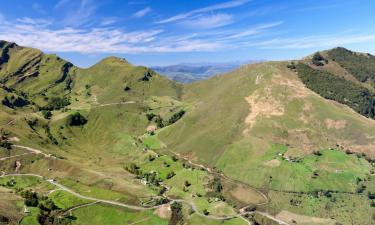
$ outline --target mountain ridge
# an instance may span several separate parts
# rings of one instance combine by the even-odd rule
[[[330,219],[345,224],[352,217],[360,224],[369,223],[367,216],[371,211],[371,191],[375,184],[371,178],[374,172],[375,142],[375,121],[360,114],[366,115],[366,111],[357,110],[357,105],[366,110],[372,107],[360,93],[372,93],[370,80],[358,80],[352,73],[357,71],[355,67],[349,72],[323,52],[298,61],[266,62],[244,65],[230,72],[188,84],[180,84],[160,75],[147,67],[135,66],[120,58],[109,57],[86,69],[81,69],[52,55],[45,56],[32,67],[23,66],[32,59],[23,51],[10,51],[9,60],[1,65],[1,78],[12,78],[3,80],[3,87],[0,91],[1,154],[0,168],[7,173],[38,174],[52,179],[82,195],[136,205],[156,201],[156,205],[168,198],[177,198],[194,203],[193,217],[185,213],[184,219],[194,225],[192,218],[200,213],[205,220],[207,212],[214,217],[232,216],[237,217],[243,208],[255,205],[255,211],[275,217],[284,210],[303,215]],[[16,75],[21,77],[30,71],[39,71],[38,75],[15,84],[12,71],[22,71]],[[330,83],[332,77],[346,85],[343,93]],[[323,90],[315,87],[318,82],[328,83]],[[367,69],[371,69],[371,62],[367,62]],[[151,200],[141,201],[151,196]]]

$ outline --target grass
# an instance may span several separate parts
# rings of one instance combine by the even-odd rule
[[[30,214],[24,217],[23,218],[20,224],[21,225],[39,225],[38,217],[40,210],[38,207],[28,207],[28,209],[30,212]]]
[[[210,201],[205,196],[208,190],[207,187],[207,183],[214,177],[205,171],[197,169],[188,169],[183,167],[181,161],[173,161],[171,157],[164,155],[139,166],[143,172],[149,172],[153,171],[158,173],[159,177],[162,178],[164,183],[170,188],[166,194],[173,198],[179,198],[194,202],[197,206],[199,211],[201,212],[205,209],[209,211],[213,215],[230,215],[234,214],[233,208],[223,201]],[[168,173],[173,171],[176,175],[169,179],[166,178]],[[185,185],[186,181],[190,184],[187,188]],[[202,197],[198,197],[199,194]]]
[[[356,182],[357,178],[364,179],[369,173],[372,167],[365,159],[359,158],[355,155],[350,155],[338,150],[328,150],[320,151],[322,155],[320,156],[312,154],[303,157],[298,161],[289,161],[277,154],[287,151],[283,148],[273,146],[264,154],[258,157],[252,156],[252,160],[246,164],[244,161],[245,168],[239,172],[236,171],[236,167],[226,162],[230,162],[229,157],[233,160],[233,156],[228,152],[224,153],[225,158],[220,161],[218,165],[226,174],[235,176],[236,178],[258,187],[266,185],[272,189],[279,190],[294,191],[311,192],[315,190],[331,190],[345,192],[355,192],[357,186]],[[273,166],[267,163],[271,160],[276,160],[280,164]],[[314,176],[315,172],[319,176]]]
[[[156,153],[142,151],[145,146],[161,153],[177,152],[192,160],[222,170],[226,176],[266,189],[310,192],[319,189],[354,192],[358,178],[365,179],[372,167],[362,158],[336,151],[323,151],[321,156],[312,155],[313,150],[327,149],[338,144],[357,151],[372,152],[375,134],[373,121],[363,118],[346,107],[328,102],[305,88],[294,73],[286,68],[287,63],[269,62],[246,66],[227,74],[184,86],[177,84],[151,72],[146,68],[133,66],[123,60],[111,57],[88,69],[73,68],[67,76],[75,81],[73,89],[68,93],[65,82],[54,84],[61,76],[61,68],[66,62],[55,56],[49,55],[41,57],[40,76],[28,79],[14,86],[19,91],[26,91],[31,100],[43,106],[47,100],[39,93],[43,92],[47,97],[69,95],[72,104],[63,111],[54,111],[52,121],[44,120],[31,106],[14,110],[1,106],[0,121],[4,126],[10,119],[17,119],[14,125],[1,127],[21,140],[19,144],[39,148],[48,153],[52,153],[65,158],[57,160],[33,156],[22,157],[22,172],[33,172],[56,178],[61,183],[84,195],[138,204],[141,197],[155,195],[155,191],[143,185],[123,168],[130,163],[136,163],[145,171],[156,171],[163,179],[172,169],[176,174],[173,178],[165,180],[166,184],[172,187],[168,194],[196,202],[200,210],[206,208],[213,214],[231,213],[229,207],[221,202],[209,204],[206,198],[191,197],[199,192],[203,195],[207,192],[205,184],[211,175],[203,171],[183,169],[181,161],[175,162],[166,155],[149,162],[149,156]],[[85,219],[95,224],[115,222],[101,214],[101,210],[115,214],[114,218],[126,218],[126,213],[102,205],[85,208],[76,221],[86,225]],[[148,126],[155,123],[147,120],[146,113],[157,113],[166,120],[179,109],[186,109],[186,114],[176,123],[158,130],[154,136],[144,135]],[[250,113],[258,108],[246,101],[249,96],[259,97],[259,108],[263,109],[261,102],[280,104],[284,115],[272,115],[259,111],[251,126],[246,120]],[[13,72],[23,66],[30,57],[37,55],[39,51],[23,49],[14,53],[10,63],[1,69],[0,76],[6,76],[5,67]],[[65,116],[77,110],[89,120],[84,127],[67,127]],[[29,180],[16,182],[17,188],[34,188],[44,184]],[[77,201],[67,196],[54,196],[62,207],[67,207]],[[327,120],[346,121],[344,127],[338,129],[327,126]],[[120,102],[134,100],[134,104],[99,107],[100,104]],[[38,124],[34,130],[29,127],[25,119],[38,118]],[[44,129],[47,124],[50,128],[51,134],[59,143],[52,144]],[[98,214],[96,218],[89,218],[83,214],[92,208]],[[300,162],[289,162],[277,154],[299,158]],[[153,74],[147,82],[139,79],[149,72]],[[373,182],[365,180],[368,189],[374,187]],[[192,185],[183,191],[186,179]],[[15,84],[13,77],[6,85]],[[288,204],[289,199],[283,198],[283,203]],[[319,174],[316,178],[312,178],[315,171]],[[0,89],[1,98],[6,93]],[[10,166],[5,162],[2,167]],[[150,216],[142,213],[136,215]],[[217,223],[210,221],[201,223]],[[125,91],[126,86],[131,90]]]
[[[48,196],[48,198],[52,200],[58,208],[63,209],[67,209],[75,206],[80,205],[86,204],[92,202],[92,201],[87,200],[79,198],[67,192],[63,191],[57,190]]]
[[[275,214],[282,210],[287,210],[299,214],[310,216],[334,219],[342,224],[372,224],[373,220],[371,217],[373,213],[373,208],[371,208],[370,203],[366,195],[361,195],[333,193],[331,198],[323,196],[317,197],[310,195],[276,192],[272,191],[268,194],[272,200],[267,207],[271,213]],[[292,200],[297,203],[294,205],[290,204]]]
[[[153,135],[147,135],[146,138],[143,139],[143,143],[146,147],[150,149],[157,150],[161,148],[162,148],[162,143]]]
[[[29,188],[36,189],[34,188],[49,190],[54,187],[45,182],[41,179],[37,177],[29,176],[15,176],[13,177],[0,177],[0,185],[3,186],[14,189],[19,190],[27,189]],[[9,186],[7,183],[13,180],[14,181],[14,185]]]
[[[78,225],[87,225],[98,224],[102,225],[125,224],[142,224],[146,225],[150,224],[161,225],[167,225],[168,221],[164,219],[159,218],[158,216],[154,215],[152,211],[132,211],[121,208],[110,207],[106,205],[98,204],[78,209],[73,212],[73,215],[78,218],[72,223]]]
[[[126,202],[129,200],[129,196],[125,195],[121,193],[102,188],[97,187],[93,186],[89,186],[82,184],[76,182],[68,179],[67,179],[60,181],[63,185],[85,196],[99,198],[97,199],[115,200],[121,202]]]
[[[204,218],[198,215],[194,214],[188,218],[188,224],[195,224],[214,225],[246,225],[247,223],[243,220],[239,218],[235,218],[227,220],[215,220]]]

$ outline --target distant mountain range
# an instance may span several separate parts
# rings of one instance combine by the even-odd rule
[[[215,75],[224,73],[229,72],[241,66],[242,65],[261,62],[266,60],[251,60],[249,61],[242,61],[222,63],[182,63],[173,65],[163,66],[159,66],[151,67],[152,69],[161,74],[166,76],[171,79],[181,83],[189,83],[200,80],[206,79]]]

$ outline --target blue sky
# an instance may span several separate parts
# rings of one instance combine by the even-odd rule
[[[0,11],[0,39],[16,42],[21,45],[35,47],[49,53],[55,53],[81,67],[88,67],[103,58],[112,55],[122,57],[135,64],[150,65],[166,65],[184,62],[221,62],[242,61],[259,59],[274,60],[297,59],[318,50],[339,46],[343,46],[351,49],[375,54],[375,0],[326,0],[322,1],[310,0],[179,0],[100,0],[33,0],[2,0]]]

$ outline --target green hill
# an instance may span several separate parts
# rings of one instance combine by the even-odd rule
[[[372,56],[352,53],[340,48],[315,54],[300,61],[288,62],[267,62],[243,66],[232,72],[190,84],[182,85],[161,76],[149,68],[133,65],[121,58],[109,57],[86,69],[79,68],[53,55],[47,55],[38,50],[1,41],[0,75],[1,81],[0,97],[1,101],[0,169],[6,173],[24,173],[41,175],[44,179],[19,178],[13,182],[5,177],[0,178],[0,185],[19,192],[32,188],[43,194],[51,191],[52,187],[45,183],[47,179],[56,179],[59,183],[84,196],[140,206],[160,203],[166,198],[183,200],[179,214],[189,224],[240,224],[246,220],[237,213],[246,206],[259,212],[249,218],[258,222],[275,217],[288,215],[297,220],[303,215],[310,219],[347,224],[348,218],[353,218],[360,224],[371,224],[367,216],[371,211],[374,167],[375,147],[374,95],[372,72]],[[85,210],[97,210],[89,223],[112,223],[116,220],[137,221],[150,220],[165,224],[171,217],[164,208],[129,213],[118,206],[100,204],[81,209],[72,214],[78,218],[73,224],[86,220]],[[61,207],[77,205],[84,200],[58,193],[48,197]],[[18,207],[11,202],[6,204],[13,210]],[[214,220],[205,214],[224,218]],[[108,214],[115,215],[112,220],[105,219]],[[38,218],[29,215],[26,221]],[[224,216],[235,217],[228,221]]]

